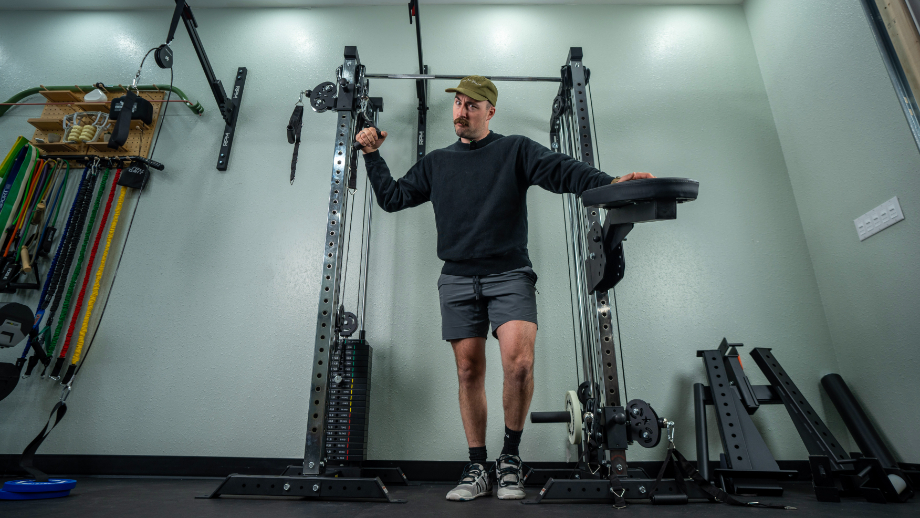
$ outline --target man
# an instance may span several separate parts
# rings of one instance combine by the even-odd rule
[[[438,282],[442,319],[442,337],[453,346],[458,371],[460,412],[469,448],[470,463],[465,466],[458,485],[447,494],[447,500],[464,501],[492,493],[490,477],[484,466],[487,460],[485,437],[487,412],[485,388],[485,343],[490,321],[494,338],[498,338],[504,373],[503,400],[505,423],[504,447],[496,462],[499,499],[523,499],[522,463],[518,449],[534,389],[533,368],[537,318],[535,291],[536,277],[527,253],[526,190],[533,184],[555,193],[576,193],[618,181],[653,177],[647,173],[632,173],[615,179],[564,154],[556,153],[523,136],[501,136],[489,130],[489,122],[496,113],[497,87],[483,76],[470,76],[462,79],[458,87],[445,90],[455,93],[453,109],[454,128],[459,140],[446,148],[433,151],[414,165],[402,178],[395,182],[378,150],[388,136],[384,130],[379,137],[374,129],[363,129],[355,138],[363,147],[366,169],[380,206],[389,213],[432,201],[438,234],[438,257],[445,262]]]

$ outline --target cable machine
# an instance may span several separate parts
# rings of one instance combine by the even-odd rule
[[[231,475],[206,498],[216,498],[223,495],[295,496],[329,500],[367,499],[396,503],[405,502],[391,497],[384,483],[407,485],[407,480],[400,467],[372,468],[361,466],[366,457],[371,369],[373,349],[365,339],[366,294],[373,201],[369,181],[364,179],[360,236],[351,236],[356,207],[350,206],[357,191],[357,163],[360,146],[354,141],[355,133],[367,127],[376,127],[377,116],[383,109],[383,99],[369,96],[369,82],[355,46],[347,46],[344,53],[344,62],[336,71],[335,81],[324,82],[302,93],[288,127],[289,140],[293,143],[299,142],[304,99],[316,113],[332,112],[337,120],[335,133],[324,251],[314,340],[313,367],[310,380],[308,418],[303,465],[290,466],[280,475]],[[345,292],[352,239],[360,239],[356,309],[354,313],[345,310]],[[291,176],[294,182],[295,153]]]
[[[686,503],[690,498],[711,500],[711,495],[697,485],[687,484],[682,476],[670,479],[663,479],[664,470],[654,479],[642,470],[628,467],[625,450],[634,443],[646,448],[656,447],[664,434],[673,450],[674,423],[658,415],[648,403],[640,399],[625,400],[621,395],[619,363],[613,333],[616,304],[612,289],[624,276],[623,242],[636,223],[676,219],[676,204],[697,199],[698,182],[679,178],[657,178],[610,185],[586,191],[579,197],[572,194],[563,194],[563,211],[566,233],[578,388],[565,393],[565,412],[532,412],[532,423],[567,423],[569,441],[578,448],[578,461],[575,470],[532,470],[527,477],[527,483],[546,483],[537,498],[524,503],[535,503],[555,499],[606,499],[620,507],[625,506],[625,499],[650,499],[655,503]],[[582,48],[572,47],[561,71],[561,84],[552,105],[550,144],[552,148],[597,168],[589,85],[591,71],[584,66]],[[607,209],[603,220],[601,209]]]

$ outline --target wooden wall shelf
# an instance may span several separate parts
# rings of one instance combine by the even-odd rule
[[[75,102],[73,105],[77,108],[83,111],[98,111],[108,113],[110,112],[111,102],[97,101],[99,102]]]
[[[71,144],[62,142],[50,143],[40,143],[32,142],[33,145],[49,153],[66,153],[77,152],[79,149],[79,144]]]
[[[40,130],[47,132],[56,132],[63,133],[64,130],[63,125],[63,117],[55,118],[57,117],[43,117],[41,118],[31,118],[27,120],[31,125]]]
[[[39,93],[51,102],[69,102],[82,101],[82,94],[78,97],[75,93],[68,90],[41,90]]]

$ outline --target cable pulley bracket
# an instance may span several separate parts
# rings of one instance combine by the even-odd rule
[[[155,61],[160,68],[172,68],[173,60],[173,54],[169,44],[173,41],[180,19],[184,22],[192,44],[195,50],[225,123],[225,127],[221,140],[221,144],[216,168],[221,171],[225,171],[228,167],[230,154],[247,74],[247,67],[239,67],[237,71],[234,86],[231,95],[227,94],[220,80],[216,78],[197,31],[198,25],[186,0],[175,0],[176,6],[165,43],[156,49],[154,56]]]

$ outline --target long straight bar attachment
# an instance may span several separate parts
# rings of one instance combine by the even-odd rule
[[[459,80],[468,76],[462,75],[443,75],[421,74],[365,74],[366,78],[387,79],[411,79],[415,80],[419,79],[438,80]],[[513,81],[536,82],[553,82],[557,83],[561,82],[561,77],[541,77],[519,76],[483,76],[493,81]]]

